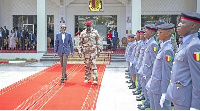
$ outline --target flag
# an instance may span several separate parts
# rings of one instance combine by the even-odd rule
[[[169,62],[171,61],[171,56],[166,56],[166,61]]]
[[[153,51],[157,51],[157,47],[153,47]]]
[[[194,58],[196,61],[200,61],[200,52],[194,52]]]
[[[126,34],[131,34],[131,30],[126,30]]]

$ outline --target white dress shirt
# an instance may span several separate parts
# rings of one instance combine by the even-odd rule
[[[64,44],[65,34],[66,33],[62,34],[62,39]]]

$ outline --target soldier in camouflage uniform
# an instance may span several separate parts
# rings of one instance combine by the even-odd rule
[[[90,21],[86,21],[85,24],[87,28],[81,32],[80,37],[80,39],[78,49],[79,57],[82,57],[82,53],[84,54],[85,72],[85,79],[84,83],[88,83],[91,78],[91,64],[92,66],[93,80],[93,84],[97,84],[97,79],[98,81],[97,74],[96,59],[99,55],[102,50],[102,48],[99,38],[100,40],[100,37],[97,30],[96,30],[92,28],[91,27],[92,22]]]

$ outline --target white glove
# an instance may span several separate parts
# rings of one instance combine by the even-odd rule
[[[133,65],[130,61],[130,67]]]
[[[165,100],[166,94],[167,93],[162,93],[161,100],[160,98],[160,103],[161,109],[163,106],[163,104]]]
[[[190,107],[190,110],[198,110],[198,109]]]

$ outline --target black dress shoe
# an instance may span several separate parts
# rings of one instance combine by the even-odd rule
[[[127,72],[126,74],[125,72],[125,75],[129,75],[131,74]]]
[[[136,98],[136,102],[137,101],[145,100],[145,97],[143,96],[139,97],[141,98]]]
[[[143,94],[140,95],[135,97],[138,98],[142,98],[140,97],[145,95]]]
[[[133,85],[132,85],[128,88],[131,89],[135,89],[137,87]]]
[[[129,72],[128,68],[126,71],[125,69],[125,72]]]
[[[67,73],[64,78],[64,80],[67,80]]]
[[[137,107],[141,110],[145,110],[146,108],[150,108],[150,105],[144,105]]]
[[[130,76],[125,76],[126,79],[130,79]]]
[[[61,79],[61,83],[64,83],[64,79]]]
[[[132,81],[126,81],[126,83],[132,83]]]
[[[135,90],[137,91],[133,92],[133,95],[139,95],[141,92],[139,90]]]
[[[142,106],[144,104],[138,104],[138,106],[137,104],[138,108]]]

